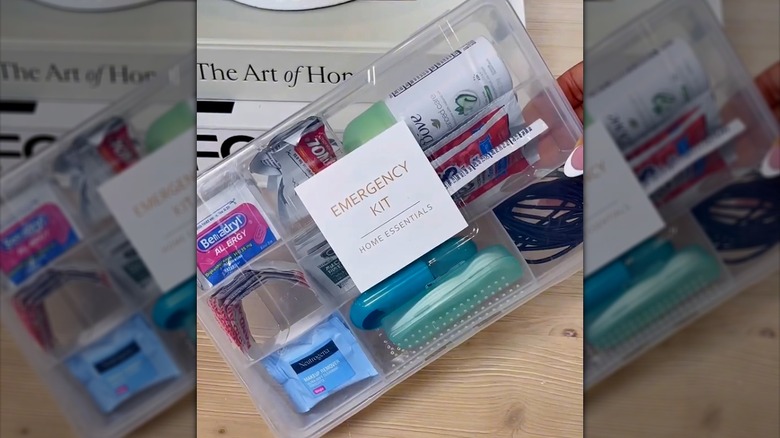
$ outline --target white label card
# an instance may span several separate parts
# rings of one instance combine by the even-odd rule
[[[190,128],[159,150],[100,186],[99,191],[104,201],[152,274],[159,287],[165,292],[195,275],[195,190],[194,160],[184,158],[194,156],[195,130]]]
[[[322,171],[296,188],[296,192],[359,290],[364,292],[464,229],[467,223],[408,128],[402,123],[398,123],[370,141]]]
[[[665,224],[640,183],[611,137],[602,124],[594,122],[587,129],[585,136],[586,144],[590,145],[586,153],[585,184],[585,235],[590,242],[598,242],[597,245],[585,245],[585,276],[591,274],[664,228]]]

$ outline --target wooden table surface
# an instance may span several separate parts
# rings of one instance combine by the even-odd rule
[[[397,386],[337,428],[327,436],[360,438],[505,437],[546,437],[565,438],[582,436],[582,297],[581,276],[577,275],[560,285],[547,291]],[[251,437],[256,438],[271,437],[269,430],[246,394],[206,336],[200,331],[198,346],[198,434],[199,438]],[[557,75],[582,60],[583,34],[582,20],[583,8],[581,0],[555,0],[551,1],[527,1],[526,10],[529,31],[552,72]]]
[[[780,278],[776,275],[742,293],[686,328],[588,392],[585,398],[586,435],[592,438],[780,438]],[[736,50],[754,76],[780,58],[780,3],[776,0],[723,0],[726,31]]]
[[[371,438],[498,437],[546,437],[565,438],[582,436],[582,327],[582,277],[578,274],[527,303],[397,386],[334,430],[328,437]],[[243,389],[229,371],[203,332],[199,333],[197,398],[199,438],[250,437],[273,437]]]

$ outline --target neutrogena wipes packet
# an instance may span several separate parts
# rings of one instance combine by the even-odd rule
[[[141,315],[136,315],[102,338],[71,356],[66,362],[69,371],[85,388],[103,413],[109,413],[115,410],[123,403],[144,390],[179,376],[181,372],[160,339],[147,322]]]
[[[303,413],[310,411],[319,403],[334,393],[350,385],[377,375],[377,371],[361,348],[355,337],[343,321],[336,314],[332,316],[302,336],[262,360],[265,369],[284,390],[297,411]]]

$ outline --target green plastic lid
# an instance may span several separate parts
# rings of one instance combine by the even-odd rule
[[[145,141],[146,148],[148,152],[152,152],[163,146],[195,125],[195,115],[187,102],[180,102],[153,122],[146,134]]]
[[[396,124],[396,119],[382,100],[374,104],[350,122],[345,129],[343,137],[343,146],[346,153],[350,153],[386,130]]]

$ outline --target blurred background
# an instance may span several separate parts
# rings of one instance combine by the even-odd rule
[[[0,366],[0,437],[137,436],[193,437],[194,433],[194,299],[191,278],[194,274],[193,238],[195,150],[194,59],[194,1],[86,0],[3,0],[0,4],[0,239],[2,243]],[[156,195],[165,189],[165,199]]]
[[[769,252],[743,263],[722,265],[730,273],[680,305],[681,311],[644,334],[622,341],[627,348],[588,346],[589,340],[596,343],[596,322],[588,323],[590,309],[586,298],[586,359],[585,436],[598,438],[637,437],[780,437],[780,408],[780,287],[778,280],[777,225],[771,231],[755,237],[769,248]],[[777,123],[770,118],[758,119],[748,113],[754,110],[747,105],[724,106],[724,101],[739,95],[745,83],[727,71],[743,62],[748,77],[752,78],[780,60],[780,3],[775,0],[708,0],[713,15],[702,20],[688,20],[685,12],[678,11],[663,22],[653,21],[661,15],[651,9],[660,2],[594,0],[585,3],[586,112],[598,113],[610,103],[589,98],[612,72],[593,64],[646,51],[646,47],[659,47],[674,35],[688,35],[712,80],[715,98],[721,106],[721,121],[737,116],[753,125],[737,140],[737,154],[744,145],[738,142],[755,133],[750,147],[768,147],[769,135],[757,134]],[[681,54],[658,59],[654,77],[635,78],[632,89],[643,90],[665,81],[668,85],[680,79],[667,74],[687,62]],[[762,196],[772,206],[776,225],[778,180],[762,181],[741,196]],[[634,35],[644,35],[644,41],[629,47],[603,41],[615,30],[627,24],[635,30],[622,33],[621,38],[629,39]],[[606,157],[605,146],[586,133],[586,167]],[[666,230],[684,237],[670,237],[673,242],[698,239],[691,236],[698,230],[673,221]],[[738,56],[735,63],[719,45],[728,41]],[[709,24],[720,21],[726,38],[706,36],[718,33]],[[659,207],[663,219],[674,216],[674,209]],[[697,217],[701,224],[710,223],[712,212]],[[621,97],[626,101],[639,95],[629,91]],[[780,85],[780,69],[775,69],[774,83]],[[586,188],[586,199],[601,195]],[[585,298],[596,288],[590,288],[586,279]],[[586,249],[591,243],[591,234],[586,230]],[[748,172],[751,184],[761,179]],[[643,225],[637,223],[634,230],[639,234]],[[724,238],[710,235],[714,243]],[[599,380],[588,382],[589,376]]]

